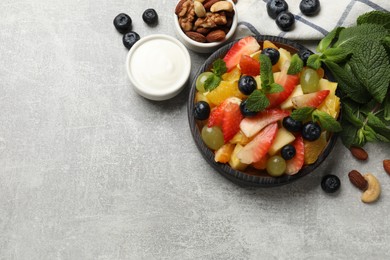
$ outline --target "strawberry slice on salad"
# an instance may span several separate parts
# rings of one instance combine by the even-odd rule
[[[282,86],[284,89],[282,92],[267,94],[267,98],[269,99],[270,103],[269,107],[271,108],[279,105],[285,101],[291,94],[299,83],[299,79],[298,75],[289,75],[288,76],[287,71],[283,70],[282,72],[276,73],[275,82],[276,83]]]
[[[256,76],[260,74],[260,62],[255,59],[247,55],[242,55],[242,56],[239,63],[242,75],[243,74],[252,76]]]
[[[291,100],[295,108],[310,107],[316,108],[320,105],[322,104],[322,103],[330,93],[330,90],[323,90],[319,91],[294,97]]]
[[[208,122],[208,127],[219,126],[221,127],[225,143],[229,142],[235,135],[240,129],[240,123],[244,116],[241,114],[240,107],[241,99],[234,97],[232,97],[227,99],[218,106],[211,111]]]
[[[296,152],[295,156],[291,159],[286,161],[286,168],[285,173],[289,175],[293,175],[299,172],[302,167],[303,167],[304,161],[304,144],[303,139],[300,135],[299,137],[298,135],[292,144],[295,148]]]
[[[278,125],[276,122],[269,125],[262,130],[246,145],[237,153],[237,157],[242,163],[249,164],[257,162],[261,160],[268,152],[276,136],[278,129]]]
[[[235,67],[240,62],[242,54],[243,55],[249,55],[259,50],[260,49],[260,45],[259,44],[255,38],[251,36],[246,36],[248,37],[243,38],[234,44],[227,53],[223,59],[226,63],[227,71],[229,71]]]
[[[249,138],[255,135],[261,130],[265,127],[270,124],[278,121],[290,115],[290,112],[287,110],[278,109],[274,108],[276,109],[267,109],[263,111],[258,113],[255,117],[247,117],[242,120],[240,124],[240,128],[243,133]]]

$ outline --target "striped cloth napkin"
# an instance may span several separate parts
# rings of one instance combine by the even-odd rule
[[[246,35],[257,34],[278,36],[294,40],[320,40],[330,31],[334,28],[340,26],[348,27],[356,24],[356,20],[358,16],[366,12],[374,10],[386,11],[390,11],[390,0],[320,0],[321,10],[317,15],[310,17],[303,15],[299,8],[300,0],[285,0],[288,4],[288,9],[295,17],[295,26],[290,32],[282,32],[277,26],[274,19],[268,16],[266,8],[267,0],[238,0],[236,7],[237,7],[239,26],[235,37],[240,38]]]

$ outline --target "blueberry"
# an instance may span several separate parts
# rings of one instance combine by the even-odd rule
[[[322,131],[320,126],[315,122],[314,122],[311,121],[304,124],[302,130],[302,137],[307,140],[309,141],[313,141],[317,140],[320,136]]]
[[[295,133],[296,132],[301,132],[303,124],[301,121],[297,121],[292,118],[289,116],[287,117],[285,117],[282,122],[284,128],[291,132]]]
[[[266,48],[260,53],[263,54],[269,57],[271,61],[272,65],[275,65],[278,61],[280,57],[280,54],[278,50],[274,48]]]
[[[295,23],[295,19],[294,15],[290,12],[286,11],[282,12],[276,17],[276,23],[279,28],[283,31],[290,31]]]
[[[310,51],[306,50],[302,50],[298,52],[298,55],[300,59],[304,62],[304,65],[308,64],[307,63],[307,61],[309,57],[312,53]]]
[[[340,188],[341,184],[340,180],[337,176],[329,174],[330,175],[325,175],[322,179],[321,184],[321,188],[327,193],[333,193],[335,192]]]
[[[242,115],[246,117],[251,117],[257,115],[257,112],[249,110],[248,108],[247,110],[246,103],[247,105],[247,100],[244,100],[244,101],[240,103],[240,110]]]
[[[114,18],[113,23],[115,27],[119,32],[124,33],[130,30],[131,28],[132,23],[132,19],[126,14],[124,13],[120,13]]]
[[[290,144],[283,146],[281,150],[281,155],[283,159],[288,160],[292,159],[295,155],[296,154],[296,150],[294,146]]]
[[[140,41],[140,36],[135,32],[131,31],[123,35],[123,39],[122,39],[124,46],[128,49],[130,49],[139,39]]]
[[[204,120],[208,119],[208,118],[210,114],[210,107],[208,103],[204,101],[200,101],[196,103],[194,107],[194,115],[195,119],[200,120]]]
[[[257,88],[257,84],[255,80],[252,76],[246,75],[245,76],[241,76],[239,80],[238,87],[241,93],[242,93],[245,95],[249,95]]]
[[[266,6],[267,8],[267,12],[270,17],[274,19],[276,18],[278,14],[284,11],[287,11],[288,7],[288,5],[286,1],[282,0],[269,0]]]
[[[319,0],[302,0],[300,3],[299,7],[302,13],[308,16],[312,16],[318,13],[320,9],[320,4]]]
[[[154,9],[150,8],[150,9],[145,10],[142,16],[143,19],[146,24],[151,25],[155,25],[157,23],[158,19],[158,15],[156,11]]]

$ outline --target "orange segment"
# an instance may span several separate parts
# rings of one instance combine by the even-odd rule
[[[245,135],[242,131],[239,131],[229,142],[234,144],[247,145],[245,144],[249,143],[250,140],[251,139],[246,136]]]
[[[229,81],[223,81],[225,80],[221,81],[218,87],[211,91],[207,94],[207,98],[212,104],[217,105],[221,104],[224,100],[230,97],[236,97],[242,99],[246,96],[240,92],[238,88],[238,81],[233,81],[235,82]]]
[[[263,49],[268,48],[273,48],[278,49],[278,47],[270,41],[266,40],[263,42]]]
[[[222,79],[225,81],[238,81],[241,75],[241,72],[239,68],[237,67],[236,67],[231,70],[231,71],[226,73],[222,75]]]
[[[318,158],[320,154],[321,154],[327,143],[326,136],[326,131],[325,131],[321,134],[320,138],[314,141],[310,141],[304,140],[304,152],[305,150],[304,159],[304,163],[307,164],[311,164],[315,162]]]

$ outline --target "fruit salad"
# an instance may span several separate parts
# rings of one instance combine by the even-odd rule
[[[227,52],[225,56],[214,61],[210,70],[202,73],[196,78],[196,89],[193,114],[197,122],[204,144],[213,151],[215,161],[222,164],[229,164],[231,168],[240,171],[245,171],[249,168],[253,168],[260,174],[267,174],[274,177],[297,174],[303,167],[315,163],[328,143],[332,133],[342,130],[337,120],[340,110],[340,99],[336,95],[337,84],[326,79],[322,68],[316,70],[307,66],[306,62],[310,54],[306,51],[291,53],[287,48],[279,47],[270,41],[259,42],[253,37],[249,36],[237,41]]]

